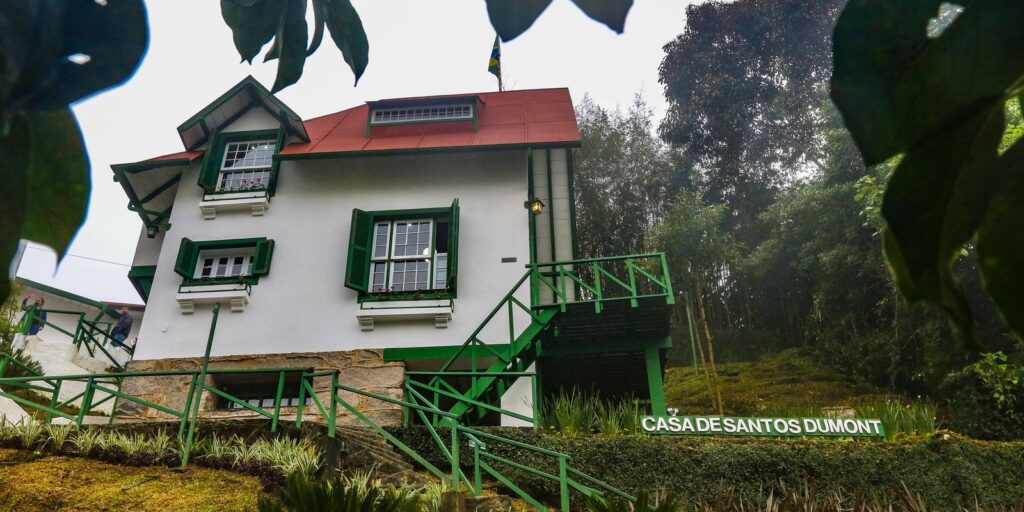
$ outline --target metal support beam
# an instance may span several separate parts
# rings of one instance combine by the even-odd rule
[[[645,350],[645,356],[646,370],[653,416],[664,416],[667,411],[667,406],[664,392],[660,349],[652,347]],[[671,343],[669,338],[668,342]]]

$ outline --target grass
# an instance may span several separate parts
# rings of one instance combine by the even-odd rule
[[[791,349],[761,361],[717,365],[722,396],[726,415],[763,415],[772,408],[789,410],[811,407],[852,407],[884,397],[884,392],[876,388],[853,383],[816,365],[810,357],[798,349]],[[666,399],[669,406],[678,408],[681,414],[714,414],[712,402],[703,376],[695,376],[691,366],[668,368],[665,378]]]
[[[0,449],[0,512],[120,510],[153,511],[159,510],[204,511],[239,511],[254,509],[262,487],[258,478],[229,471],[200,468],[190,468],[184,471],[160,467],[131,467],[106,463],[88,459],[56,456],[39,456],[20,450]]]

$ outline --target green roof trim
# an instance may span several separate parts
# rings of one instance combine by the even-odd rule
[[[208,140],[211,134],[220,127],[207,125],[205,118],[232,98],[247,88],[252,88],[255,94],[263,99],[269,113],[276,118],[290,131],[304,141],[309,142],[308,134],[304,132],[304,127],[303,120],[292,109],[282,102],[253,77],[250,75],[245,78],[179,126],[176,131],[182,133],[200,124],[203,130],[204,137],[185,149],[192,150]],[[228,124],[254,105],[251,103],[225,124]],[[296,130],[292,123],[297,123],[303,130]]]
[[[385,362],[424,360],[447,360],[454,356],[462,349],[462,345],[453,345],[449,346],[412,347],[404,348],[386,348],[383,352],[383,358]],[[467,347],[463,355],[467,358],[475,354],[476,357],[493,357],[492,353],[486,349],[475,346]],[[510,344],[489,344],[488,346],[497,352],[508,352]]]
[[[116,309],[101,302],[63,290],[21,277],[16,277],[16,282],[28,287],[47,293],[96,308],[115,318],[119,318],[121,315]]]

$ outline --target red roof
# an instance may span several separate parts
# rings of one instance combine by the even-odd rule
[[[368,151],[479,147],[510,145],[579,144],[580,136],[569,91],[565,88],[482,93],[455,97],[477,96],[481,103],[475,132],[471,121],[424,123],[373,127],[369,138],[366,132],[369,107],[364,105],[303,122],[310,137],[310,143],[292,143],[280,152],[282,156],[287,155]],[[443,98],[442,95],[417,99]]]
[[[477,125],[475,132],[471,121],[453,121],[375,126],[367,137],[367,126],[369,108],[366,104],[303,122],[311,142],[291,143],[279,153],[285,157],[297,155],[453,148],[542,145],[551,144],[579,145],[580,136],[570,94],[568,88],[556,88],[381,100],[389,102],[440,99],[448,97],[475,97],[479,99]],[[202,151],[186,151],[153,158],[146,161],[155,161],[185,158],[191,161],[202,155]]]
[[[191,161],[202,156],[204,151],[185,151],[183,152],[174,153],[151,158],[144,161],[149,162],[153,162],[170,160],[185,159]]]

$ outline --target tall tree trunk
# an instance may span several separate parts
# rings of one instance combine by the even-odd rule
[[[689,292],[686,292],[686,299],[689,319],[693,324],[691,330],[692,334],[696,336],[696,341],[695,345],[699,355],[701,368],[704,374],[704,379],[709,391],[709,396],[712,401],[712,405],[713,409],[717,406],[715,389],[712,382],[712,378],[708,368],[707,362],[698,330],[693,312],[693,304]]]
[[[716,365],[714,357],[713,340],[706,318],[705,307],[702,292],[702,287],[699,279],[696,284],[697,286],[697,296],[698,304],[703,322],[704,331],[708,348],[708,359],[711,370],[711,376],[719,415],[724,415],[724,406],[721,394]]]

